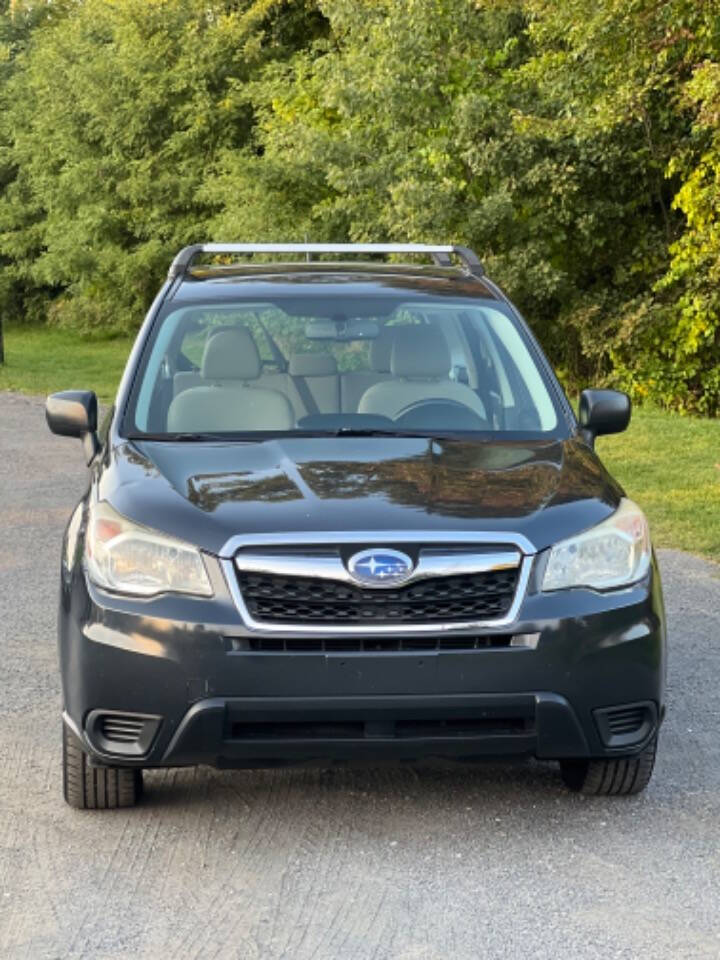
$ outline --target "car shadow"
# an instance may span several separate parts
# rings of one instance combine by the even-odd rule
[[[405,765],[306,767],[290,767],[248,770],[218,770],[207,767],[145,771],[145,790],[142,802],[143,808],[170,808],[196,806],[212,808],[234,796],[245,804],[265,803],[279,793],[290,795],[305,806],[321,801],[325,807],[334,800],[342,808],[358,796],[391,804],[397,802],[406,803],[409,797],[420,803],[440,803],[461,807],[469,802],[518,800],[521,796],[526,802],[541,803],[549,799],[556,804],[561,798],[571,802],[579,798],[564,788],[556,764],[531,760],[498,763],[494,761],[461,764],[437,760]]]

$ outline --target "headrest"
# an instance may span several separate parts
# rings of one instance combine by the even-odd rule
[[[391,357],[391,371],[394,377],[413,378],[443,379],[449,377],[451,362],[450,352],[445,338],[438,328],[426,325],[413,325],[396,329]]]
[[[294,354],[290,357],[288,370],[291,376],[311,377],[332,375],[337,373],[337,364],[335,359],[330,353],[312,353],[310,354]]]
[[[203,356],[201,372],[203,378],[212,381],[233,379],[243,381],[257,379],[261,373],[261,362],[256,345],[248,329],[243,326],[232,329],[225,329],[211,335],[206,343]]]
[[[370,367],[374,372],[383,373],[389,373],[391,369],[391,356],[394,339],[398,327],[393,327],[381,326],[378,336],[370,343]]]

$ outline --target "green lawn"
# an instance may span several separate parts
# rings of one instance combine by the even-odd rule
[[[720,421],[689,418],[650,409],[635,409],[629,430],[625,434],[599,439],[597,448],[606,465],[648,514],[656,545],[698,552],[720,562]],[[35,394],[45,394],[59,389],[86,388],[95,390],[102,401],[111,401],[132,344],[132,339],[87,340],[66,331],[33,327],[9,329],[5,336],[6,362],[0,369],[0,388]]]
[[[641,505],[649,517],[654,543],[658,546],[674,547],[707,556],[720,562],[720,419],[711,420],[687,417],[649,409],[635,409],[629,429],[626,433],[599,439],[597,448],[606,466],[623,485],[629,495]]]
[[[63,389],[93,389],[102,402],[113,401],[118,383],[133,342],[132,338],[108,340],[84,339],[74,332],[34,326],[5,329],[5,364],[0,366],[0,390],[11,390],[32,394],[44,394]]]

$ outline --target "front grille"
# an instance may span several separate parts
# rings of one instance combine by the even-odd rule
[[[433,739],[471,739],[492,736],[530,736],[534,729],[534,718],[530,716],[476,716],[441,718],[387,718],[381,721],[360,719],[249,721],[233,722],[230,728],[230,738],[236,740],[267,740],[284,741],[292,740]]]
[[[252,637],[228,637],[228,648],[232,651],[299,653],[311,652],[332,653],[377,653],[443,651],[467,651],[485,649],[500,649],[526,645],[515,641],[512,634],[480,636],[428,636],[422,635],[411,637],[386,636],[360,637],[353,636],[296,638]]]
[[[283,576],[272,574],[238,571],[239,585],[248,611],[255,620],[280,624],[417,624],[438,622],[469,622],[499,619],[508,614],[513,602],[518,578],[518,568],[463,575],[431,578],[393,589],[365,589],[336,580]]]

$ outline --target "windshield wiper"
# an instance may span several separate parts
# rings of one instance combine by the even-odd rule
[[[363,437],[385,436],[390,437],[421,438],[437,440],[445,440],[455,438],[450,434],[440,434],[430,431],[399,430],[390,428],[366,428],[340,427],[330,435],[336,436]]]
[[[274,439],[282,439],[336,437],[378,437],[431,439],[439,441],[458,439],[467,439],[466,435],[449,433],[437,433],[432,431],[400,430],[391,428],[367,428],[341,427],[335,430],[296,430],[264,432],[258,431],[251,434],[198,432],[154,433],[131,434],[126,438],[133,441],[167,442],[192,443],[190,442],[256,443]]]
[[[180,432],[176,433],[155,433],[133,434],[128,436],[128,439],[136,441],[191,442],[251,442],[246,435],[228,434],[222,434],[206,432]]]

